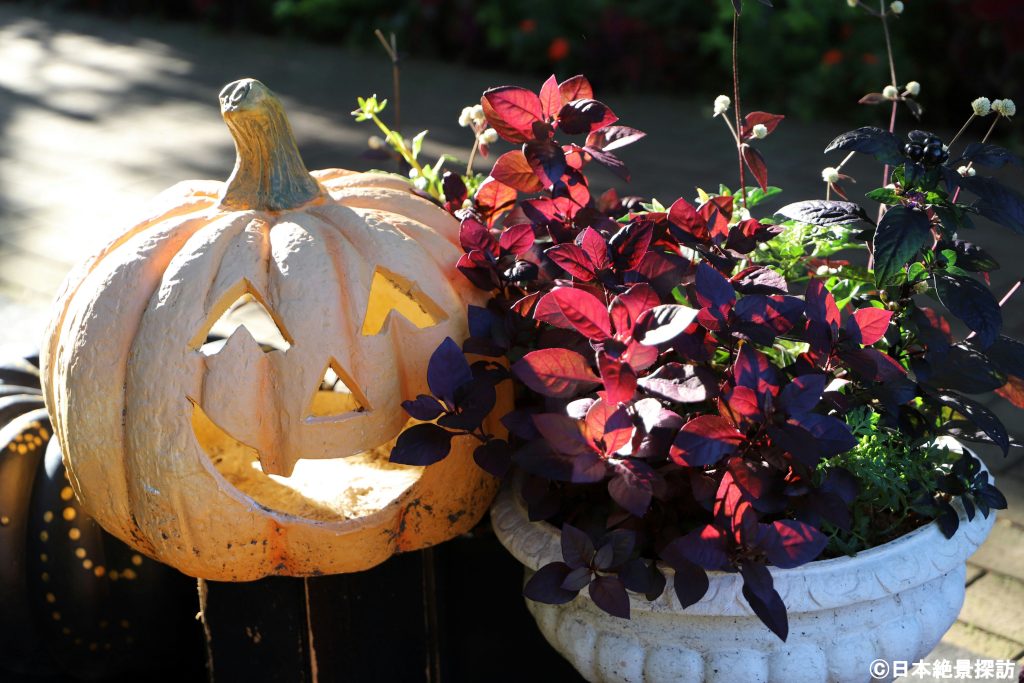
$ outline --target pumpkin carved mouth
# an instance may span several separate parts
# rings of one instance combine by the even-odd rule
[[[383,508],[400,496],[418,480],[423,470],[419,467],[393,464],[388,461],[394,439],[376,448],[345,458],[323,459],[299,459],[289,477],[263,473],[259,451],[235,438],[212,420],[198,403],[192,401],[192,425],[197,440],[218,472],[235,488],[265,509],[298,517],[320,521],[338,521],[366,516]]]

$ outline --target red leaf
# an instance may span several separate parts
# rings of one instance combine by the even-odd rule
[[[743,386],[726,387],[719,400],[718,405],[720,414],[732,421],[733,423],[742,427],[754,422],[760,421],[761,411],[757,394],[750,388]]]
[[[635,394],[637,385],[637,378],[635,373],[629,365],[611,357],[601,351],[598,355],[598,364],[604,388],[604,397],[608,404],[614,406],[631,401]]]
[[[601,445],[601,449],[605,455],[610,455],[622,448],[631,441],[634,428],[632,420],[625,406],[618,406],[608,401],[598,399],[592,404],[587,412],[585,421],[588,435],[593,443]]]
[[[670,224],[670,232],[681,242],[706,241],[710,239],[706,220],[698,214],[696,209],[687,201],[681,198],[673,203],[668,212],[667,217]],[[674,227],[683,232],[681,235],[671,229]]]
[[[514,143],[522,143],[534,138],[533,123],[542,121],[542,102],[535,93],[524,88],[513,86],[503,86],[486,91],[480,101],[489,124],[506,141]]]
[[[559,92],[561,96],[563,104],[576,100],[593,98],[594,95],[592,87],[588,80],[583,75],[576,75],[559,84]]]
[[[634,285],[626,292],[615,297],[610,305],[609,310],[613,325],[614,334],[618,338],[625,338],[630,335],[636,322],[642,313],[660,304],[660,299],[652,287],[644,282]]]
[[[601,382],[590,368],[585,358],[579,353],[567,349],[549,348],[530,352],[512,366],[512,373],[532,390],[543,395],[558,398],[571,398],[582,390],[592,388]]]
[[[894,312],[884,309],[868,307],[856,310],[851,317],[847,319],[846,328],[856,342],[868,346],[873,345],[885,335]]]
[[[611,264],[608,254],[608,244],[604,237],[597,231],[589,226],[582,231],[577,239],[578,244],[587,255],[594,266],[595,271],[608,268]]]
[[[489,226],[493,225],[499,216],[506,211],[511,210],[515,203],[518,194],[515,189],[493,178],[488,178],[480,185],[474,199],[478,208]]]
[[[642,260],[649,248],[653,237],[654,225],[652,221],[638,221],[627,224],[611,237],[608,243],[611,248],[616,269],[623,271],[633,270]]]
[[[517,256],[521,255],[530,250],[534,243],[535,238],[532,225],[527,223],[515,225],[505,229],[502,233],[499,240],[499,245],[502,250]]]
[[[525,193],[539,192],[544,186],[535,173],[533,168],[521,150],[512,150],[500,156],[496,161],[491,171],[491,177],[515,189]]]
[[[765,112],[755,111],[747,114],[744,119],[741,129],[741,138],[748,141],[753,135],[752,129],[757,125],[766,125],[768,135],[773,132],[785,116],[772,114]]]
[[[994,391],[1001,396],[1015,406],[1024,409],[1024,379],[1012,375],[1008,377],[1006,384]]]
[[[558,244],[548,249],[543,253],[573,277],[583,281],[593,280],[595,267],[590,258],[582,248],[574,244]]]
[[[766,191],[768,187],[768,173],[766,165],[762,156],[755,148],[746,143],[742,143],[741,150],[745,164],[754,176],[761,189]]]
[[[565,316],[549,292],[542,294],[537,302],[533,312],[534,319],[562,329],[573,330],[574,328]]]
[[[711,198],[697,209],[698,214],[706,221],[711,238],[719,238],[723,240],[728,237],[729,229],[729,222],[731,218],[733,209],[733,198],[728,196],[720,196]]]
[[[670,450],[670,458],[679,465],[691,467],[701,467],[717,463],[724,456],[734,452],[744,437],[728,419],[717,415],[701,415],[687,422],[676,437]]]
[[[487,254],[494,255],[496,243],[488,228],[473,218],[466,218],[462,223],[460,227],[460,243],[462,247],[467,253],[476,250]]]
[[[585,291],[569,287],[559,287],[552,290],[550,294],[561,311],[578,332],[593,340],[604,340],[611,336],[610,319],[606,306],[595,296]]]
[[[541,87],[540,94],[541,110],[543,119],[547,121],[551,120],[556,114],[563,104],[557,81],[554,75],[550,75]]]

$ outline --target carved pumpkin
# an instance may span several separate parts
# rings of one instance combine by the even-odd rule
[[[110,676],[176,652],[177,662],[182,663],[182,636],[188,636],[193,582],[169,568],[144,557],[105,532],[82,511],[72,494],[43,404],[36,365],[33,358],[0,360],[0,669],[31,674],[58,673],[84,679]],[[194,662],[201,663],[197,647]]]
[[[427,391],[425,377],[430,354],[446,336],[460,341],[468,335],[466,308],[479,297],[457,273],[458,223],[438,206],[413,194],[405,180],[392,175],[334,170],[306,172],[280,102],[261,82],[247,79],[227,85],[220,95],[222,114],[235,140],[238,161],[228,182],[188,181],[163,192],[150,218],[130,228],[70,276],[57,303],[43,360],[46,396],[76,494],[87,511],[112,533],[147,554],[194,576],[218,580],[251,580],[267,575],[309,575],[357,571],[380,563],[395,552],[426,547],[468,530],[479,520],[496,491],[496,482],[473,464],[470,437],[456,438],[450,457],[426,468],[388,464],[390,447],[409,421],[399,403]],[[237,328],[218,351],[202,346],[214,321],[242,298],[266,316],[282,348],[261,347],[245,327]]]

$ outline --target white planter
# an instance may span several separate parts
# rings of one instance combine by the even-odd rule
[[[965,597],[965,562],[987,536],[994,522],[995,513],[967,522],[961,513],[961,526],[953,539],[945,539],[935,524],[927,525],[891,542],[850,557],[817,561],[795,569],[771,569],[774,583],[789,611],[789,638],[783,643],[754,616],[741,594],[740,575],[710,571],[710,589],[703,599],[683,611],[672,589],[671,569],[664,569],[669,580],[664,594],[655,603],[630,593],[631,620],[609,616],[595,606],[585,591],[564,606],[526,602],[544,636],[589,682],[800,683],[887,681],[892,678],[872,679],[868,668],[875,659],[916,661],[931,651],[955,620]],[[519,498],[506,485],[492,508],[492,523],[500,541],[526,568],[526,577],[548,562],[561,560],[560,531],[547,523],[531,523]]]

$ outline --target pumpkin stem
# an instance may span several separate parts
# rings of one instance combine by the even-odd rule
[[[262,83],[254,79],[242,79],[226,85],[219,94],[222,116],[234,139],[237,154],[235,167],[227,182],[221,198],[221,206],[233,210],[283,211],[297,208],[324,194],[325,190],[309,173],[302,160],[289,123],[280,100]]]

